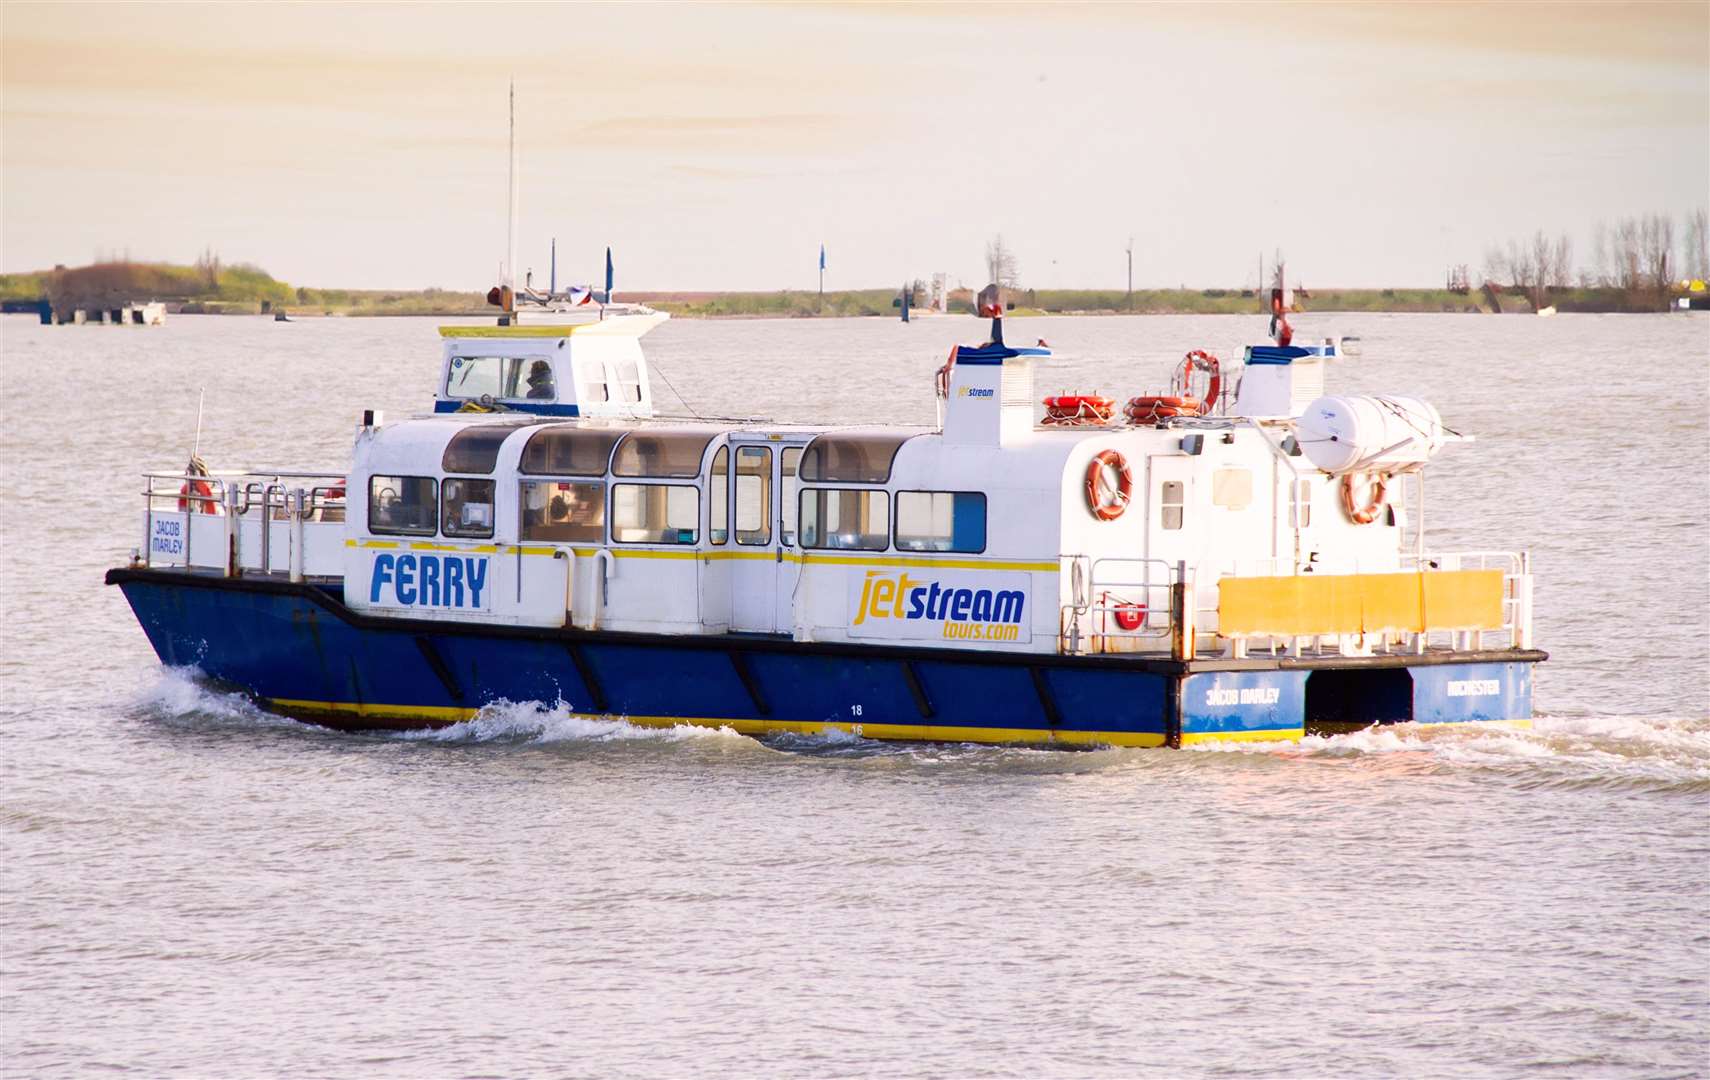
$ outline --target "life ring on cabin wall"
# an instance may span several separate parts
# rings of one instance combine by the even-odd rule
[[[1096,519],[1104,521],[1114,520],[1123,514],[1131,497],[1132,487],[1132,472],[1124,457],[1116,450],[1104,450],[1096,454],[1089,463],[1085,480],[1085,492],[1089,510]]]
[[[1370,524],[1376,520],[1383,511],[1387,503],[1388,474],[1374,472],[1369,474],[1345,473],[1342,478],[1341,492],[1344,511],[1352,522],[1358,525]],[[1372,484],[1369,499],[1364,506],[1355,506],[1354,487],[1356,476],[1370,475]]]
[[[190,478],[181,486],[177,506],[178,512],[198,512],[217,516],[221,511],[219,504],[214,500],[211,485],[201,478]]]

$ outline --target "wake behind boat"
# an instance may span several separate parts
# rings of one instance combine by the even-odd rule
[[[641,338],[658,319],[445,327],[434,413],[393,422],[365,413],[345,473],[148,474],[141,548],[106,580],[121,587],[161,660],[243,689],[267,708],[342,728],[444,726],[497,701],[565,701],[577,715],[624,717],[635,724],[727,726],[746,733],[851,731],[878,738],[1155,746],[1222,740],[1274,740],[1377,723],[1522,722],[1532,715],[1531,573],[1524,553],[1439,553],[1426,544],[1421,471],[1454,436],[1428,404],[1404,397],[1329,397],[1323,383],[1346,344],[1292,345],[1287,326],[1228,368],[1207,351],[1185,357],[1171,392],[1117,403],[1091,395],[1053,395],[1037,419],[1035,379],[1050,350],[1006,345],[996,289],[981,294],[990,340],[954,350],[932,380],[941,419],[931,430],[686,422],[658,418]]]

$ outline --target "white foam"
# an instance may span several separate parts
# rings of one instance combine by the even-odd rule
[[[622,718],[594,718],[574,714],[569,704],[561,700],[551,703],[535,701],[516,702],[499,700],[483,706],[473,718],[439,729],[398,733],[398,738],[430,741],[475,742],[518,740],[539,743],[576,742],[608,742],[638,740],[672,742],[697,739],[742,738],[730,727],[715,728],[684,724],[662,727],[635,725]]]
[[[1430,725],[1404,724],[1377,726],[1335,736],[1308,735],[1297,742],[1214,743],[1192,746],[1195,751],[1243,754],[1273,754],[1322,759],[1352,759],[1395,754],[1420,754],[1450,765],[1473,767],[1552,766],[1551,776],[1568,779],[1694,783],[1710,781],[1710,720],[1612,716],[1552,717],[1536,717],[1530,730],[1492,724]]]
[[[203,682],[203,673],[194,666],[161,666],[157,680],[137,694],[132,703],[133,709],[144,710],[166,718],[205,718],[261,724],[297,724],[293,720],[263,710],[244,694],[214,690]]]

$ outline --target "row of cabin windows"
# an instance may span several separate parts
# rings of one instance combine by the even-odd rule
[[[454,399],[531,400],[556,400],[558,395],[551,363],[543,359],[492,357],[453,357],[447,383],[447,396]],[[640,368],[637,360],[625,358],[618,361],[610,372],[604,362],[580,361],[574,365],[582,385],[577,399],[584,402],[639,404],[641,400]]]
[[[375,534],[490,539],[494,534],[494,480],[447,478],[441,486],[433,477],[375,476],[370,478],[369,529]],[[891,494],[883,490],[814,488],[800,491],[799,501],[785,500],[780,508],[784,543],[794,543],[798,519],[801,547],[836,550],[884,550],[891,545]],[[906,491],[894,495],[896,515],[895,547],[904,551],[980,553],[986,547],[986,498],[983,493]],[[690,544],[699,543],[700,491],[688,485],[615,483],[610,485],[610,532],[613,543]],[[605,483],[545,480],[521,482],[521,540],[602,543],[606,534],[608,506]],[[768,449],[745,447],[737,450],[736,540],[740,544],[769,544],[770,470],[743,473],[744,451]],[[709,540],[718,546],[729,536],[727,502],[715,484]]]
[[[892,545],[891,495],[879,489],[812,488],[793,498],[803,450],[790,446],[781,456],[780,543],[816,549],[882,551]],[[375,533],[481,539],[493,537],[493,480],[447,478],[441,499],[437,481],[427,477],[378,476],[371,478],[369,526]],[[709,543],[720,547],[732,539],[729,493],[734,455],[735,509],[734,540],[740,546],[765,546],[771,543],[772,472],[770,447],[720,447],[710,471]],[[986,547],[986,507],[983,493],[913,491],[896,493],[894,542],[897,550],[978,553]],[[691,544],[699,542],[699,492],[683,485],[612,484],[613,542]],[[604,538],[606,508],[603,484],[557,481],[523,482],[523,539],[596,542]],[[614,474],[659,470],[689,477],[693,447],[685,445],[653,446],[644,438],[612,465]],[[1237,511],[1251,505],[1253,481],[1249,469],[1227,468],[1212,473],[1212,504]],[[1166,480],[1159,488],[1159,527],[1166,531],[1182,530],[1186,511],[1184,483]],[[1302,528],[1310,525],[1311,482],[1299,479],[1290,499],[1290,526]],[[606,453],[620,435],[607,432]],[[580,463],[546,460],[534,465]],[[502,441],[502,429],[487,436]]]

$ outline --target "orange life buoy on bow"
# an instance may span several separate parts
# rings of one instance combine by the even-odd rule
[[[213,491],[210,484],[199,478],[190,478],[181,486],[177,505],[179,512],[198,512],[217,516],[221,511],[220,505],[213,498]]]
[[[1371,473],[1372,485],[1369,501],[1362,507],[1356,507],[1354,495],[1354,481],[1357,474],[1349,472],[1342,477],[1341,491],[1344,510],[1352,522],[1360,525],[1369,524],[1376,520],[1383,510],[1387,502],[1387,487],[1389,475],[1381,473]]]
[[[1095,455],[1089,463],[1085,481],[1086,497],[1090,511],[1099,520],[1114,520],[1122,515],[1130,499],[1132,488],[1132,473],[1124,457],[1116,450],[1104,450]]]

